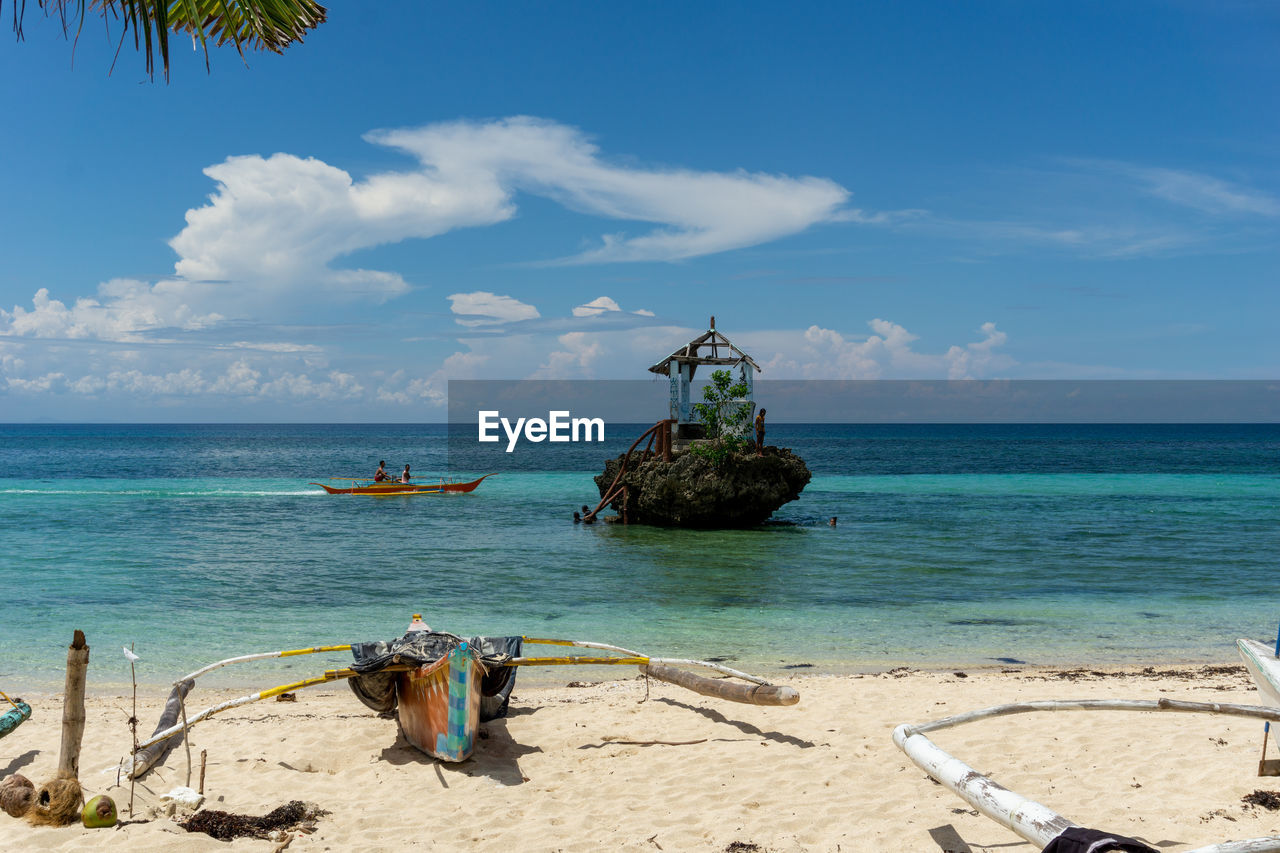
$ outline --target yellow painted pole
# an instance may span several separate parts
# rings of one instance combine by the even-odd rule
[[[646,657],[619,657],[597,658],[582,656],[570,656],[568,657],[512,658],[500,665],[506,666],[565,665],[649,665],[650,659]]]

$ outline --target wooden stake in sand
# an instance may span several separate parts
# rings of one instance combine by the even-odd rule
[[[66,679],[65,683],[61,746],[58,767],[58,777],[78,778],[79,758],[86,717],[84,699],[90,648],[82,631],[75,629],[72,643],[68,651]]]
[[[140,658],[133,652],[132,643],[129,649],[123,649],[126,658],[130,661],[131,677],[133,688],[133,698],[132,711],[129,722],[132,738],[131,767],[137,768],[138,741],[137,728],[138,723],[137,712],[137,704],[136,661]],[[134,814],[135,772],[131,770],[129,775],[130,783],[129,814],[131,819]]]
[[[79,817],[83,800],[81,787],[78,782],[79,758],[86,717],[84,700],[89,654],[89,647],[81,630],[75,630],[68,654],[64,699],[61,747],[56,777],[40,787],[26,816],[32,824],[60,826],[72,823]]]

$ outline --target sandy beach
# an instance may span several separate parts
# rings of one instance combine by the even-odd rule
[[[890,742],[893,727],[1009,701],[1060,698],[1168,698],[1254,704],[1258,696],[1241,667],[1229,665],[1094,671],[1015,668],[953,672],[894,671],[841,677],[801,676],[787,681],[802,693],[799,706],[765,709],[720,701],[640,678],[516,690],[509,718],[485,724],[474,757],[457,765],[438,763],[406,745],[393,720],[380,719],[341,687],[302,691],[294,703],[267,701],[216,716],[193,729],[194,788],[201,750],[207,751],[206,807],[257,816],[295,799],[326,809],[311,834],[292,832],[289,851],[475,850],[480,851],[1012,851],[1035,849],[975,812],[912,765]],[[1256,790],[1280,790],[1280,780],[1256,777],[1263,725],[1252,720],[1180,714],[1063,712],[992,720],[937,734],[936,743],[1005,784],[1080,823],[1140,837],[1163,850],[1183,850],[1218,841],[1280,833],[1280,814],[1241,801]],[[134,789],[134,822],[112,829],[38,828],[0,813],[0,850],[274,850],[283,839],[222,841],[180,829],[158,798],[186,780],[186,755],[181,746]],[[87,795],[110,793],[128,822],[129,786],[117,787],[114,766],[129,750],[128,696],[91,696],[80,773]],[[0,776],[19,771],[38,785],[51,776],[58,759],[62,697],[29,694],[35,716],[0,743]],[[160,712],[163,691],[147,690],[139,701],[140,726],[149,732]],[[193,711],[235,693],[196,690],[190,699]]]

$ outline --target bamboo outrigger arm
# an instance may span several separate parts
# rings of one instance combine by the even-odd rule
[[[1170,700],[1103,700],[1043,701],[1006,704],[964,713],[922,724],[901,724],[893,731],[893,741],[916,765],[983,814],[1041,849],[1066,829],[1078,825],[1047,807],[1008,789],[938,747],[924,734],[980,720],[1036,711],[1078,710],[1087,711],[1155,711],[1218,714],[1280,722],[1280,708]],[[1280,835],[1237,841],[1230,841],[1197,848],[1187,853],[1280,853]]]
[[[149,748],[178,735],[195,723],[208,717],[217,712],[288,691],[297,685],[287,685],[282,688],[275,688],[215,706],[185,721],[185,725],[177,724],[163,727],[166,715],[162,715],[161,727],[148,739],[138,744],[128,771],[131,778],[142,775],[160,756],[161,752],[145,753]],[[175,680],[173,684],[176,699],[180,705],[198,677],[225,666],[252,661],[327,652],[351,650],[350,644],[336,644],[235,656],[207,665]],[[312,680],[304,686],[332,679]]]
[[[714,662],[693,659],[657,658],[613,645],[584,641],[523,637],[524,642],[530,644],[570,646],[616,652],[624,656],[598,658],[573,656],[548,658],[523,657],[510,659],[503,665],[512,666],[553,665],[636,665],[648,676],[689,689],[700,694],[747,704],[778,706],[795,705],[799,700],[799,694],[793,687],[773,685],[764,679]],[[677,666],[699,666],[749,682],[754,686],[714,679],[676,669]]]
[[[296,656],[309,654],[342,651],[348,651],[352,648],[350,644],[317,646],[291,650],[286,650],[245,655],[225,659],[208,665],[178,679],[173,682],[175,686],[189,680],[194,680],[200,676],[224,666],[258,660]]]
[[[289,692],[335,681],[354,677],[361,674],[350,668],[337,670],[326,670],[323,675],[275,687],[255,693],[248,694],[213,706],[191,717],[183,723],[178,724],[155,734],[147,740],[138,744],[140,750],[173,736],[187,729],[217,713]],[[406,671],[414,667],[406,664],[388,666],[382,671]]]

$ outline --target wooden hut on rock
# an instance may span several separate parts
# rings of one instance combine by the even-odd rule
[[[746,394],[736,399],[721,402],[725,409],[745,406],[749,415],[743,426],[749,431],[755,408],[753,393],[758,364],[716,329],[713,316],[707,331],[649,368],[651,372],[670,377],[669,417],[648,428],[625,453],[606,461],[604,471],[594,478],[602,499],[580,519],[589,523],[607,506],[619,512],[616,521],[664,526],[702,528],[741,528],[763,524],[779,506],[797,499],[811,475],[803,460],[786,448],[769,447],[764,454],[732,453],[721,457],[693,452],[676,453],[704,435],[705,427],[695,416],[692,384],[699,366],[728,370],[735,386],[741,383]],[[651,445],[637,451],[647,438]],[[656,438],[657,450],[650,452]]]
[[[751,357],[737,347],[715,327],[715,317],[711,316],[708,331],[676,350],[664,359],[648,368],[650,372],[668,376],[670,380],[669,416],[675,423],[672,437],[678,445],[703,436],[703,425],[695,419],[693,412],[692,384],[697,368],[704,365],[730,370],[734,375],[735,385],[738,380],[745,382],[747,389],[746,397],[730,401],[730,405],[749,404],[750,416],[754,418],[753,380],[760,367]]]

